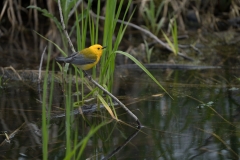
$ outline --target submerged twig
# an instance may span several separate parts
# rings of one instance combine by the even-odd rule
[[[197,52],[201,55],[203,55],[203,54],[198,48],[193,45],[190,45],[190,47],[191,47]]]
[[[20,130],[26,123],[25,121],[23,124],[10,134],[9,135],[6,133],[4,133],[6,137],[2,143],[1,142],[0,146],[3,146],[6,142],[9,143],[10,143],[10,141]]]
[[[82,70],[85,75],[89,80],[90,81],[103,91],[116,101],[133,119],[134,117],[134,119],[137,123],[138,124],[138,128],[141,128],[141,124],[139,120],[125,105],[113,95],[99,84],[94,80],[92,78],[90,75],[88,75],[86,71]],[[58,0],[59,12],[61,21],[65,35],[66,36],[69,43],[73,52],[76,52],[73,46],[67,31],[64,23],[62,12],[61,3],[60,5],[60,0]]]

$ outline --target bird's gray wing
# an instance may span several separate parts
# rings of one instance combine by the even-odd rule
[[[87,57],[82,54],[75,54],[71,56],[70,54],[71,58],[70,62],[67,63],[77,64],[75,65],[81,65],[90,64],[96,61],[96,57],[95,59],[91,59]]]

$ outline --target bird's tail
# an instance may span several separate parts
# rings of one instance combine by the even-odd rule
[[[67,58],[65,57],[56,57],[55,60],[59,62],[66,62]]]

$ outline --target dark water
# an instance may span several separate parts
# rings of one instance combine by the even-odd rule
[[[139,70],[129,69],[117,71],[114,86],[114,94],[119,96],[127,106],[139,119],[144,127],[138,133],[134,127],[130,127],[125,124],[114,121],[100,129],[95,136],[91,137],[88,143],[81,159],[101,159],[109,155],[116,149],[122,146],[126,140],[131,140],[123,148],[113,155],[112,159],[174,159],[178,160],[187,159],[238,159],[240,146],[239,136],[240,94],[239,70],[233,69],[178,70],[160,69],[151,70],[151,72],[170,94],[172,98],[165,93],[143,72]],[[1,133],[0,159],[23,159],[42,158],[41,137],[41,97],[38,93],[36,85],[26,82],[8,81],[0,90],[0,107]],[[49,159],[63,159],[65,154],[65,117],[52,119],[49,128]],[[80,142],[90,129],[89,125],[83,119],[81,115],[75,115],[73,121],[73,133],[79,132],[77,138]],[[52,113],[57,114],[61,112],[59,108],[63,102],[62,90],[57,83],[53,98]],[[111,118],[103,108],[102,110],[86,116],[91,124],[98,122],[103,117]],[[122,121],[135,126],[135,122],[126,114],[124,110],[118,108],[116,111]],[[4,142],[5,137],[4,132],[9,135],[19,128],[20,130],[10,140],[10,142]]]
[[[130,155],[134,152],[137,159],[228,159],[238,159],[239,151],[239,141],[238,128],[240,103],[239,90],[239,81],[235,78],[239,76],[237,70],[214,69],[216,70],[184,71],[173,71],[167,81],[163,84],[173,97],[173,100],[165,94],[162,98],[153,96],[162,92],[143,74],[134,78],[138,83],[132,82],[132,92],[127,94],[134,97],[142,98],[141,102],[129,106],[132,110],[137,109],[142,113],[136,112],[144,126],[143,133],[139,133],[130,145],[120,153],[130,152],[127,157],[135,157]],[[154,75],[162,82],[165,76],[158,71],[153,71]],[[145,100],[146,94],[148,96]],[[165,73],[170,73],[166,71]]]

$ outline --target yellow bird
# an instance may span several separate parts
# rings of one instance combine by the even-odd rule
[[[57,57],[55,60],[59,62],[62,62],[69,63],[77,65],[80,69],[85,70],[91,69],[93,67],[99,62],[100,58],[102,55],[103,49],[106,48],[98,44],[94,44],[88,48],[86,48],[78,52],[74,53],[67,57]]]

